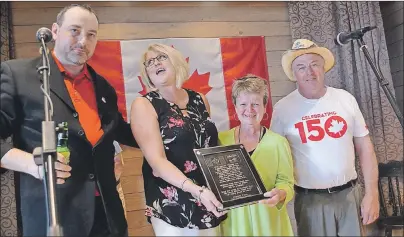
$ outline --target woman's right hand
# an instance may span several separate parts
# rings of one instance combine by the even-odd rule
[[[207,188],[200,188],[204,190],[199,194],[200,202],[204,205],[207,210],[207,211],[211,212],[217,217],[219,217],[224,215],[228,212],[226,211],[218,211],[218,207],[219,209],[223,208],[223,206],[217,199],[212,191]]]

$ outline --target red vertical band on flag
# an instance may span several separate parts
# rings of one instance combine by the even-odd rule
[[[98,41],[94,54],[88,62],[91,67],[93,67],[96,72],[107,80],[114,88],[117,94],[118,100],[118,108],[125,120],[127,120],[127,114],[125,94],[124,78],[123,74],[122,63],[121,50],[120,41]]]
[[[232,128],[239,125],[239,121],[235,112],[235,108],[232,102],[231,95],[232,84],[235,79],[242,77],[248,74],[253,74],[263,78],[269,81],[268,68],[266,56],[264,36],[258,36],[256,37],[224,38],[220,38],[221,46],[221,50],[226,94],[229,118],[230,122],[230,128]],[[268,116],[264,115],[262,122],[264,126],[269,127],[272,111],[272,106],[270,90],[269,91],[269,95],[268,104],[266,110]]]

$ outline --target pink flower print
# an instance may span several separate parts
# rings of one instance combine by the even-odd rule
[[[188,173],[192,171],[197,169],[197,165],[194,162],[190,161],[186,161],[184,165],[185,168],[184,173]]]
[[[161,191],[164,195],[170,202],[173,201],[174,198],[176,202],[178,198],[177,191],[174,187],[168,187],[163,189],[160,188]]]
[[[169,128],[171,128],[175,126],[178,127],[182,127],[184,124],[184,122],[181,118],[177,119],[176,119],[172,117],[169,120],[169,125],[168,123]]]

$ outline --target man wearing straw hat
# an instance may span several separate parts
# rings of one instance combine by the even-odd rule
[[[310,40],[304,39],[299,39],[294,42],[291,50],[286,51],[282,57],[282,67],[289,80],[297,82],[297,89],[279,101],[274,107],[271,129],[287,138],[290,144],[294,159],[296,184],[295,213],[297,224],[298,234],[304,236],[356,236],[363,235],[362,225],[366,225],[375,221],[379,215],[379,208],[377,184],[378,174],[376,157],[365,121],[355,98],[347,91],[326,86],[324,82],[325,73],[333,67],[335,62],[333,54],[326,48],[318,46]],[[357,181],[357,173],[355,169],[355,149],[358,154],[365,182],[365,193],[361,202],[361,191]]]

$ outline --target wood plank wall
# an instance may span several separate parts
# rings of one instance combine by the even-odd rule
[[[261,35],[265,36],[267,60],[269,69],[272,100],[273,104],[296,88],[295,84],[287,80],[281,67],[281,54],[291,46],[292,42],[289,25],[289,18],[286,2],[88,2],[98,14],[100,22],[99,40],[125,40],[151,38],[190,37],[213,37],[254,36]],[[61,8],[73,2],[12,2],[12,19],[17,58],[25,58],[38,56],[38,46],[35,40],[35,33],[41,26],[50,28]],[[143,180],[141,171],[142,155],[140,151],[136,149],[125,147],[124,152],[125,169],[122,179],[122,184],[125,196],[130,236],[142,236],[153,235],[152,229],[143,216],[144,204],[144,197]]]

